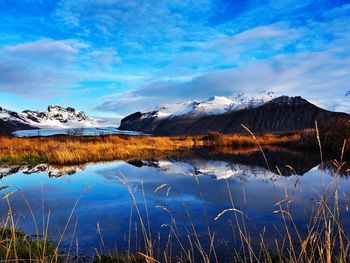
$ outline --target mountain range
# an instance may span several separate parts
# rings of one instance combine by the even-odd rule
[[[8,134],[14,131],[19,130],[38,129],[45,128],[54,129],[61,128],[92,127],[103,127],[110,126],[110,122],[106,119],[100,118],[95,118],[89,117],[82,111],[75,110],[74,108],[69,107],[65,108],[57,105],[51,105],[44,111],[38,111],[26,110],[19,113],[5,109],[0,107],[0,134]]]
[[[300,130],[308,128],[315,128],[315,120],[321,125],[329,123],[338,118],[344,118],[350,120],[350,115],[343,113],[327,111],[311,103],[299,96],[294,97],[284,96],[277,97],[271,92],[266,93],[262,93],[255,97],[249,97],[242,95],[230,98],[216,96],[204,101],[192,101],[160,106],[153,110],[144,113],[140,112],[136,112],[122,119],[119,129],[138,131],[151,134],[171,135],[198,134],[205,134],[211,131],[215,131],[225,133],[239,133],[244,132],[242,124],[249,128],[253,132],[257,133],[272,132],[283,132]]]
[[[276,97],[273,92],[264,92],[254,96],[247,96],[243,94],[233,97],[214,96],[206,100],[200,101],[193,100],[160,106],[146,112],[136,112],[122,119],[119,129],[123,130],[134,131],[151,134],[168,135],[184,135],[205,134],[211,131],[226,133],[236,133],[245,132],[241,124],[249,128],[252,132],[258,133],[271,132],[283,132],[300,130],[314,127],[316,120],[320,125],[329,123],[338,118],[350,120],[350,114],[328,111],[311,103],[299,96],[295,97],[283,96]],[[57,105],[51,105],[44,111],[38,111],[26,110],[19,113],[5,109],[0,107],[0,134],[9,134],[14,131],[33,129],[56,129],[82,127],[109,127],[117,125],[106,118],[89,117],[83,112],[70,107],[65,108]]]

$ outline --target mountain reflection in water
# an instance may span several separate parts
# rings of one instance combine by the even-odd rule
[[[252,238],[251,242],[258,245],[261,232],[265,230],[266,239],[272,242],[279,237],[283,228],[283,221],[280,214],[275,214],[277,200],[281,200],[288,192],[295,222],[301,234],[307,230],[307,222],[319,194],[326,187],[334,185],[336,180],[340,187],[339,196],[348,196],[350,192],[350,182],[346,176],[335,177],[330,161],[325,164],[326,170],[319,169],[319,153],[303,153],[287,151],[277,148],[264,149],[268,164],[257,149],[224,150],[212,149],[207,151],[197,150],[191,155],[154,159],[134,160],[61,167],[47,164],[18,166],[4,166],[0,168],[1,184],[11,186],[2,193],[16,191],[10,198],[13,213],[19,228],[31,235],[35,234],[35,224],[39,229],[40,234],[50,212],[49,236],[54,241],[58,241],[77,200],[79,200],[61,247],[63,251],[69,250],[73,232],[79,241],[79,252],[93,255],[96,249],[101,250],[101,239],[95,228],[98,223],[103,236],[104,249],[124,251],[129,249],[129,234],[131,239],[130,249],[137,252],[142,246],[142,237],[140,237],[140,222],[130,193],[120,180],[125,180],[134,194],[142,216],[150,225],[152,236],[160,236],[157,246],[164,248],[169,234],[175,222],[178,236],[186,249],[190,247],[189,239],[196,239],[193,228],[205,247],[211,246],[207,226],[215,235],[217,245],[223,249],[240,246],[240,242],[234,238],[238,231],[234,213],[227,213],[218,220],[213,220],[220,212],[231,207],[234,201],[234,207],[243,213],[246,220],[245,226]],[[0,204],[0,217],[4,218],[8,212],[8,204],[3,200]],[[350,229],[350,212],[344,212],[343,219],[345,229]],[[182,252],[179,245],[174,239],[173,243],[174,253]],[[33,224],[32,212],[36,218]],[[147,211],[144,207],[147,199]],[[31,205],[30,211],[26,202]]]
[[[245,177],[255,176],[273,180],[278,176],[302,175],[319,164],[319,156],[315,153],[305,153],[274,147],[267,147],[263,149],[266,161],[258,148],[245,148],[233,150],[229,148],[201,149],[195,150],[191,155],[171,157],[156,159],[153,158],[129,160],[128,163],[138,167],[147,166],[156,168],[163,173],[167,173],[183,175],[208,175],[216,179],[226,179],[235,176],[242,178],[243,182]],[[0,166],[0,177],[16,173],[30,174],[39,172],[46,173],[51,177],[57,177],[65,175],[72,175],[85,169],[88,164],[72,165],[59,165],[40,164],[36,165],[10,165]]]

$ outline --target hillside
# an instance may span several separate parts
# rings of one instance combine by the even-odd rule
[[[128,116],[121,120],[121,124],[119,129],[126,130],[142,131],[146,133],[168,135],[199,134],[204,134],[210,131],[215,131],[225,133],[239,133],[244,131],[241,125],[241,123],[255,133],[295,131],[315,127],[315,120],[320,124],[326,124],[340,118],[350,119],[349,114],[328,111],[320,108],[304,99],[300,97],[294,97],[283,96],[266,101],[260,101],[260,103],[249,104],[243,103],[239,105],[235,104],[227,107],[225,112],[217,114],[207,114],[197,115],[190,112],[181,115],[175,114],[164,117],[159,117],[159,111],[155,111],[146,113],[137,112]]]

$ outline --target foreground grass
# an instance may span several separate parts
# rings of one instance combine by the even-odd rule
[[[114,135],[88,137],[68,136],[59,136],[30,138],[0,137],[0,164],[36,164],[40,163],[59,164],[77,164],[89,162],[105,161],[119,159],[128,160],[126,159],[158,157],[173,155],[180,152],[187,152],[194,148],[224,145],[231,146],[247,146],[256,145],[256,140],[248,134],[234,135],[225,135],[213,133],[203,136],[188,136],[172,137],[150,136],[136,136]],[[268,134],[256,135],[257,141],[262,145],[272,145],[292,143],[300,140],[300,135],[296,134],[286,134],[282,135]]]
[[[0,238],[1,242],[0,247],[0,259],[5,262],[8,261],[8,262],[12,261],[17,262],[24,260],[30,262],[48,262],[52,261],[57,262],[61,261],[55,257],[55,245],[51,242],[47,240],[43,239],[34,239],[34,240],[24,233],[13,228],[6,228],[2,227],[0,230]]]
[[[316,195],[311,211],[307,216],[307,229],[300,225],[293,215],[294,194],[290,195],[288,191],[280,195],[276,194],[276,203],[271,208],[271,213],[278,214],[283,224],[276,232],[266,233],[264,229],[258,231],[259,241],[254,243],[254,237],[247,228],[250,222],[249,217],[237,208],[229,186],[228,193],[232,202],[226,209],[217,214],[215,218],[210,220],[219,221],[225,216],[231,215],[236,231],[232,233],[236,238],[240,248],[230,248],[227,254],[220,255],[216,233],[210,229],[210,221],[208,223],[208,240],[203,240],[196,231],[196,227],[191,214],[184,218],[188,225],[188,236],[181,235],[178,231],[179,224],[173,214],[169,212],[172,219],[168,224],[169,233],[164,250],[159,250],[160,238],[156,235],[152,235],[151,222],[148,212],[142,212],[143,208],[152,209],[146,202],[147,197],[142,186],[139,190],[143,195],[136,195],[136,185],[129,183],[125,177],[120,177],[120,181],[127,189],[133,202],[133,208],[135,212],[135,222],[130,219],[130,227],[134,222],[139,227],[140,237],[143,241],[143,245],[137,247],[135,252],[128,250],[121,253],[116,250],[111,252],[96,250],[95,256],[89,257],[70,251],[63,253],[59,251],[61,242],[66,235],[71,244],[80,237],[75,237],[73,233],[71,242],[69,233],[64,230],[58,244],[54,244],[49,241],[48,233],[50,213],[47,217],[42,235],[37,234],[37,239],[32,239],[23,233],[16,230],[18,223],[16,215],[12,214],[11,192],[6,194],[3,198],[8,205],[8,213],[0,228],[0,262],[121,262],[125,263],[150,262],[208,262],[265,262],[269,263],[278,262],[322,262],[326,263],[337,262],[350,262],[350,242],[349,231],[343,223],[343,215],[348,209],[348,196],[342,196],[338,182],[338,172],[343,163],[334,163],[333,184],[323,187],[323,192]],[[302,192],[302,188],[296,180],[292,192]],[[103,237],[98,226],[97,231],[101,237],[101,243],[103,246]],[[71,223],[71,215],[67,220],[66,227]],[[274,237],[274,244],[269,241],[271,236]],[[158,191],[162,186],[158,186],[154,191]],[[173,250],[174,245],[180,249]],[[97,240],[96,247],[100,246]],[[75,205],[71,213],[74,213]],[[2,187],[0,191],[7,188]]]

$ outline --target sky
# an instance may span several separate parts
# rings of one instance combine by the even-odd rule
[[[232,96],[242,92],[251,95],[265,91],[274,91],[277,95],[301,96],[320,106],[333,110],[350,112],[350,96],[345,95],[350,89],[350,0],[269,0],[123,0],[0,0],[0,107],[18,111],[27,109],[44,110],[50,103],[83,110],[91,116],[121,117],[137,111],[143,111],[161,104],[195,99],[202,100],[214,96]]]

